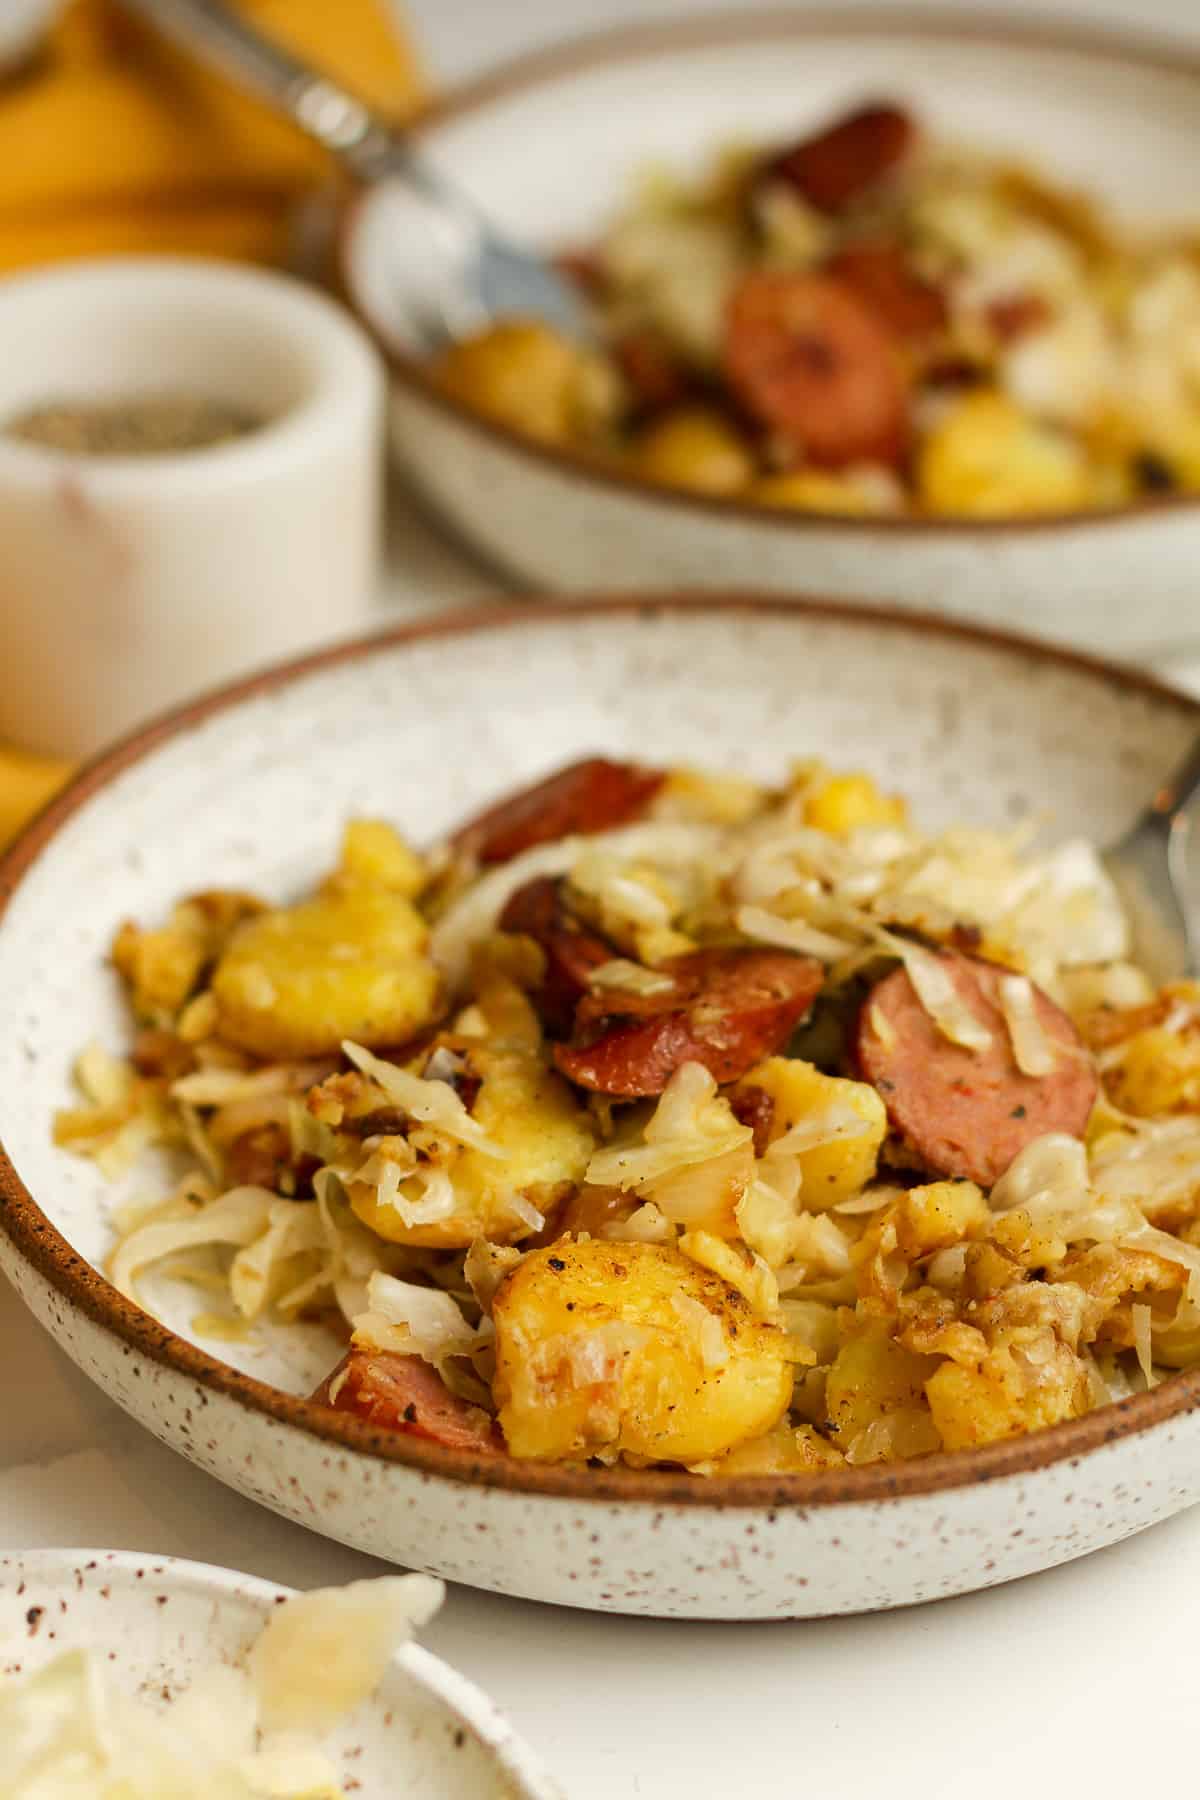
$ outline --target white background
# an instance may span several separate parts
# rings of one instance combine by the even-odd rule
[[[968,1792],[976,1800],[1078,1793],[1094,1800],[1195,1784],[1196,1597],[1200,1595],[1200,1510],[1083,1563],[963,1601],[856,1621],[764,1626],[682,1626],[558,1611],[457,1590],[424,1639],[492,1692],[555,1769],[572,1800],[707,1800],[707,1796],[838,1796],[838,1800],[935,1800]],[[0,1544],[127,1548],[197,1557],[303,1587],[368,1574],[376,1565],[274,1518],[198,1473],[122,1416],[76,1372],[6,1290],[0,1292]],[[507,0],[410,0],[408,12],[435,73],[450,80],[552,37],[647,16],[636,0]],[[409,610],[494,592],[493,582],[399,509],[390,606]],[[1058,11],[1200,37],[1200,0],[1077,0]],[[674,0],[655,9],[661,17],[699,11],[696,0]]]

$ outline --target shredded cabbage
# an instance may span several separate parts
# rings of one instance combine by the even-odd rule
[[[468,1324],[454,1298],[442,1289],[423,1287],[376,1271],[369,1279],[366,1310],[354,1320],[354,1341],[357,1346],[420,1356],[437,1367],[449,1356],[469,1354],[481,1340],[481,1333]]]
[[[443,971],[452,992],[459,990],[467,977],[472,947],[493,931],[508,899],[529,881],[538,876],[562,876],[571,871],[584,851],[607,851],[624,859],[645,859],[665,867],[689,865],[717,855],[727,835],[717,826],[648,822],[586,837],[572,837],[533,847],[479,878],[448,908],[431,932],[429,953]]]
[[[902,960],[918,999],[935,1026],[949,1041],[969,1050],[980,1053],[990,1049],[992,1035],[971,1010],[957,989],[945,965],[935,954],[910,941],[882,932],[879,939]]]
[[[505,1152],[490,1140],[469,1113],[455,1090],[445,1081],[424,1079],[380,1058],[365,1048],[347,1041],[343,1045],[344,1053],[353,1064],[377,1083],[393,1101],[416,1120],[488,1156],[502,1160]]]
[[[1056,1063],[1053,1047],[1043,1028],[1037,1012],[1032,986],[1026,977],[1016,974],[1007,974],[1000,977],[998,984],[999,1007],[1008,1030],[1017,1067],[1027,1076],[1040,1077],[1053,1073]]]
[[[642,1143],[618,1144],[596,1151],[587,1166],[586,1181],[593,1185],[640,1190],[683,1169],[715,1159],[752,1143],[752,1129],[739,1123],[710,1073],[700,1063],[685,1063],[673,1074],[642,1134]]]

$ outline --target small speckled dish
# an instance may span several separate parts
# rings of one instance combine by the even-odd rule
[[[167,1707],[213,1664],[240,1664],[277,1604],[292,1590],[216,1567],[129,1552],[60,1549],[9,1553],[0,1558],[0,1678],[37,1670],[65,1650],[94,1649],[109,1663],[116,1686]],[[483,1694],[441,1661],[411,1642],[397,1652],[375,1696],[345,1719],[323,1743],[348,1790],[367,1800],[559,1800],[560,1790]]]
[[[906,793],[929,828],[1047,818],[1049,834],[1115,838],[1200,728],[1200,705],[1147,677],[1019,640],[861,605],[740,597],[540,603],[439,618],[273,671],[182,708],[99,758],[41,816],[0,865],[0,1142],[0,1264],[35,1315],[91,1378],[157,1436],[230,1485],[302,1524],[395,1562],[510,1594],[610,1611],[736,1620],[874,1610],[969,1591],[1043,1569],[1111,1543],[1200,1499],[1200,1368],[1076,1421],[973,1451],[813,1475],[708,1480],[681,1472],[543,1466],[455,1450],[372,1426],[305,1400],[343,1351],[316,1326],[264,1329],[247,1342],[208,1341],[196,1332],[197,1289],[164,1279],[146,1288],[156,1319],[122,1298],[101,1272],[112,1241],[107,1208],[123,1192],[51,1142],[53,1111],[70,1098],[69,1067],[83,1042],[126,1043],[128,1023],[106,949],[122,918],[156,918],[182,893],[220,884],[286,897],[328,864],[348,813],[390,816],[415,842],[428,841],[492,797],[585,751],[731,768],[771,780],[801,755],[824,754]],[[156,1170],[141,1166],[123,1194],[154,1192]]]

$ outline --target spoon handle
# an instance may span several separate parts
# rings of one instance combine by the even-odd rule
[[[358,177],[368,180],[384,172],[422,180],[424,176],[399,134],[357,97],[256,29],[219,0],[123,0],[127,7],[168,37],[274,105],[342,161]]]
[[[1153,797],[1147,809],[1148,816],[1170,823],[1185,808],[1200,789],[1200,738],[1196,739],[1179,765],[1161,785]]]

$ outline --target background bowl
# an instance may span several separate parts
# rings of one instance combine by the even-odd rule
[[[933,132],[1031,161],[1056,181],[1092,190],[1136,225],[1200,220],[1191,172],[1200,156],[1200,58],[1072,23],[1049,26],[947,13],[909,17],[858,9],[706,18],[600,36],[513,63],[441,104],[417,126],[424,151],[509,231],[547,248],[584,244],[628,193],[631,178],[657,158],[696,169],[725,142],[790,139],[854,102],[887,95],[909,105]],[[554,589],[587,588],[601,568],[610,587],[811,588],[846,598],[871,595],[1144,659],[1163,658],[1200,639],[1200,610],[1193,571],[1200,548],[1200,497],[1147,501],[1109,513],[1003,522],[838,519],[773,511],[655,488],[528,442],[437,392],[402,344],[386,343],[387,290],[404,277],[405,199],[383,190],[360,206],[343,240],[346,286],[392,355],[394,447],[425,496],[467,540],[516,577]]]
[[[107,1660],[115,1684],[128,1693],[144,1693],[168,1707],[181,1691],[213,1664],[240,1664],[276,1606],[291,1590],[231,1571],[182,1560],[124,1552],[62,1549],[12,1552],[0,1557],[0,1661],[6,1677],[36,1670],[66,1650],[93,1649]],[[337,1726],[324,1744],[347,1790],[366,1800],[557,1800],[561,1793],[487,1698],[460,1675],[414,1643],[398,1650],[375,1696]]]
[[[92,1165],[52,1146],[52,1112],[70,1098],[69,1066],[88,1039],[121,1047],[130,1028],[106,949],[122,918],[156,919],[182,893],[222,884],[284,897],[329,866],[347,813],[387,815],[420,842],[511,785],[588,750],[697,762],[774,778],[800,755],[824,754],[906,792],[931,828],[959,819],[997,826],[1046,815],[1051,835],[1116,836],[1200,727],[1200,705],[1141,677],[1026,643],[868,608],[736,598],[534,605],[440,619],[285,668],[182,709],[96,761],[39,819],[0,866],[0,982],[8,1021],[0,1045],[0,1268],[82,1370],[151,1431],[223,1481],[304,1525],[391,1560],[506,1593],[608,1610],[714,1618],[799,1617],[886,1607],[992,1585],[1107,1545],[1200,1497],[1200,1370],[1171,1377],[1147,1394],[1032,1436],[900,1466],[714,1482],[680,1473],[545,1467],[453,1451],[313,1407],[304,1399],[342,1351],[317,1327],[265,1329],[248,1342],[204,1341],[192,1324],[206,1302],[194,1287],[161,1280],[147,1289],[163,1324],[121,1298],[103,1276],[112,1198],[154,1190],[154,1170],[141,1166],[115,1194]]]

